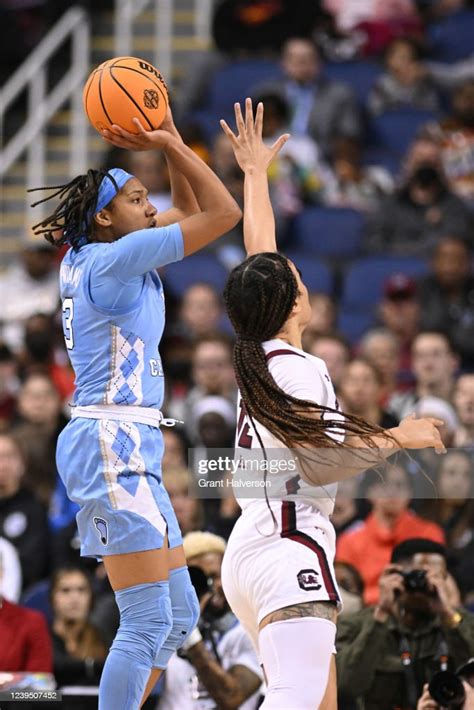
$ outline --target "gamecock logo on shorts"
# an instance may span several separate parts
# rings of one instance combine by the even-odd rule
[[[159,95],[157,91],[149,89],[144,89],[144,104],[146,108],[151,109],[157,109],[159,104]]]
[[[298,572],[297,576],[297,580],[300,588],[306,591],[313,590],[319,590],[322,585],[318,583],[318,572],[312,569],[305,569]]]

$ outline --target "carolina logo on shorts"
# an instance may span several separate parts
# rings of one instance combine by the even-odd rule
[[[100,539],[103,545],[107,545],[108,539],[108,526],[106,521],[102,518],[98,517],[94,517],[93,520],[95,526],[99,534]]]
[[[304,569],[299,571],[297,575],[297,580],[300,588],[306,591],[313,590],[320,590],[322,585],[318,583],[318,574],[315,570],[311,569]]]

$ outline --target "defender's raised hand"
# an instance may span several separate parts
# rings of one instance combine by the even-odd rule
[[[276,155],[289,138],[290,134],[283,134],[270,146],[265,145],[262,138],[262,134],[264,107],[262,103],[258,104],[254,120],[252,101],[248,97],[245,102],[245,121],[239,103],[234,104],[237,132],[236,136],[224,119],[220,121],[220,125],[231,142],[236,159],[243,172],[256,168],[266,170]]]

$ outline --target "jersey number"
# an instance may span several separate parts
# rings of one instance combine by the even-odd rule
[[[66,298],[63,302],[62,308],[63,318],[63,325],[65,342],[67,349],[73,349],[74,345],[74,341],[72,325],[74,314],[74,303],[72,298]]]

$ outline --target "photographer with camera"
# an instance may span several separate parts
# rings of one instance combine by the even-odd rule
[[[343,696],[356,699],[358,710],[415,710],[424,688],[438,671],[452,671],[461,663],[474,654],[474,615],[460,608],[460,599],[456,585],[447,572],[445,548],[440,544],[421,538],[411,538],[394,547],[390,563],[379,577],[380,597],[377,605],[340,619],[336,641],[337,653],[338,688]]]
[[[260,696],[259,691],[263,681],[262,673],[250,639],[231,610],[223,593],[221,582],[221,566],[226,543],[223,538],[207,532],[190,532],[184,538],[183,545],[192,582],[199,600],[201,613],[198,625],[178,652],[170,659],[164,679],[164,688],[158,710],[237,710],[256,710]]]

